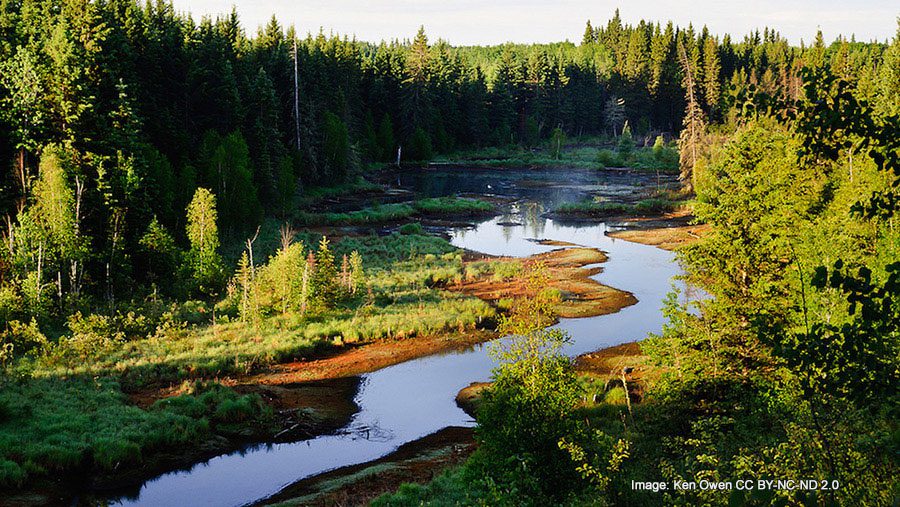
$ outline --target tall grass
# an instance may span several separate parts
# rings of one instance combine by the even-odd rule
[[[217,424],[248,420],[262,416],[264,412],[258,398],[253,396],[241,396],[223,386],[211,386],[195,394],[189,394],[161,402],[146,411],[130,404],[116,382],[108,379],[67,379],[46,378],[17,382],[7,382],[0,391],[0,487],[17,487],[31,478],[62,473],[81,468],[109,471],[141,463],[151,451],[198,442],[208,436]]]
[[[564,216],[599,216],[622,215],[638,215],[663,213],[676,210],[680,206],[678,202],[660,198],[650,198],[634,203],[623,203],[603,201],[584,201],[576,203],[564,203],[555,209],[553,213]]]
[[[492,204],[481,200],[456,197],[424,198],[410,203],[401,203],[381,204],[354,211],[338,213],[298,213],[298,221],[310,225],[361,225],[400,221],[414,216],[431,215],[483,215],[493,212],[494,208]]]

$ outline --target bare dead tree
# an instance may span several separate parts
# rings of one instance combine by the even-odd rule
[[[705,116],[697,98],[697,84],[693,67],[683,44],[680,40],[677,46],[678,56],[682,69],[682,84],[685,90],[686,108],[682,131],[679,140],[680,162],[681,173],[680,178],[687,190],[692,190],[693,186],[694,167],[698,159],[700,146],[703,141],[706,125]]]
[[[286,251],[291,245],[298,231],[289,223],[286,222],[281,225],[280,230],[281,247],[282,251]]]

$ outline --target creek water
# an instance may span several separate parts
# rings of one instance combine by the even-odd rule
[[[402,445],[449,426],[471,426],[475,422],[454,404],[457,391],[475,381],[488,381],[494,364],[489,356],[487,344],[469,349],[424,357],[365,374],[355,400],[360,409],[348,426],[334,434],[291,443],[259,444],[196,464],[189,469],[166,473],[145,482],[135,494],[108,499],[112,505],[172,506],[177,505],[234,506],[252,504],[272,495],[294,482],[333,469],[377,459]],[[662,302],[680,270],[671,252],[607,237],[607,224],[564,224],[540,215],[563,202],[578,201],[591,194],[628,199],[638,187],[655,183],[655,178],[623,173],[599,173],[595,171],[496,171],[446,170],[421,172],[400,177],[400,184],[426,195],[437,196],[464,192],[493,194],[515,199],[501,215],[472,227],[450,230],[453,245],[493,255],[524,256],[559,248],[537,244],[536,239],[551,239],[602,249],[610,258],[594,278],[604,284],[633,293],[639,302],[616,313],[592,318],[562,319],[558,326],[569,333],[573,339],[564,351],[572,356],[609,346],[641,339],[663,327]]]

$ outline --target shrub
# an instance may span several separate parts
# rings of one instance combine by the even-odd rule
[[[39,356],[49,351],[50,345],[47,339],[40,331],[36,322],[33,318],[28,325],[16,320],[9,321],[5,330],[0,331],[0,365],[5,365],[14,357],[20,357],[27,354]]]
[[[620,167],[624,165],[622,158],[617,153],[607,149],[600,149],[597,154],[597,161],[601,168],[612,167]]]
[[[618,405],[626,405],[626,394],[624,389],[620,387],[615,387],[606,392],[604,396],[604,402],[611,404]]]
[[[402,225],[399,230],[400,234],[409,235],[420,235],[424,234],[424,230],[421,224],[417,222],[413,222]]]
[[[635,146],[630,127],[626,124],[619,139],[617,149],[620,157],[623,161],[628,159],[634,150]]]
[[[61,362],[70,368],[77,364],[93,361],[102,356],[107,354],[124,342],[124,335],[120,332],[116,331],[111,318],[103,315],[91,314],[85,317],[78,311],[69,317],[68,326],[72,335],[61,337],[52,351],[53,360]]]
[[[0,459],[0,487],[18,487],[22,485],[27,475],[20,465],[12,461],[4,459]]]

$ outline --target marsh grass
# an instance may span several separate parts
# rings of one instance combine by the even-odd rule
[[[524,269],[522,261],[517,259],[497,259],[493,260],[479,261],[467,263],[465,270],[465,277],[470,280],[479,278],[483,276],[490,275],[493,281],[499,282],[508,280],[522,276]]]
[[[116,341],[84,361],[69,361],[52,354],[34,362],[33,375],[44,378],[84,375],[110,375],[131,386],[234,374],[245,374],[277,363],[309,357],[337,343],[369,342],[382,339],[401,339],[448,330],[471,329],[494,316],[494,310],[481,300],[441,289],[445,285],[460,280],[464,274],[461,254],[444,239],[417,235],[346,237],[334,245],[338,255],[356,250],[362,255],[368,275],[365,292],[344,304],[318,313],[286,313],[250,322],[241,322],[220,314],[216,324],[191,324],[178,318],[179,313],[167,313],[151,334]],[[211,308],[200,308],[205,316],[211,313]]]
[[[555,214],[566,216],[598,216],[621,215],[640,215],[664,213],[674,211],[680,207],[683,203],[665,198],[650,198],[633,203],[626,203],[602,201],[585,201],[574,203],[564,203],[554,210]]]
[[[438,197],[421,199],[408,203],[401,203],[379,204],[354,211],[338,213],[310,213],[304,212],[298,213],[298,221],[308,225],[364,225],[399,221],[419,216],[464,215],[486,215],[494,212],[495,206],[483,200],[455,197]]]
[[[155,450],[198,442],[233,423],[253,420],[263,425],[272,415],[255,395],[239,395],[229,388],[214,384],[197,387],[194,392],[159,402],[148,410],[143,410],[129,403],[117,382],[109,379],[68,378],[44,378],[18,382],[6,382],[0,392],[0,487],[17,487],[32,478],[68,472],[79,467],[108,472],[145,461],[149,453]]]

